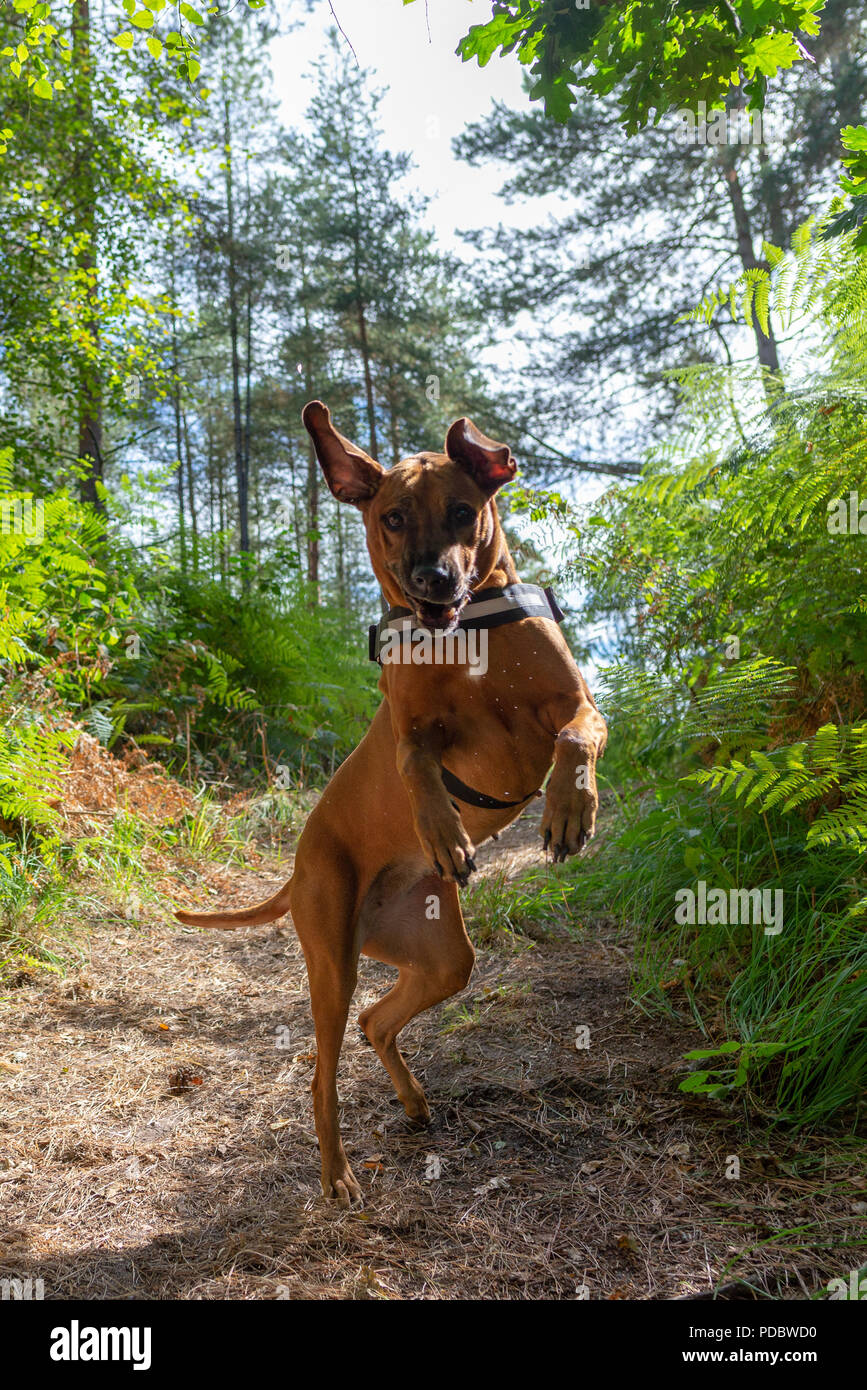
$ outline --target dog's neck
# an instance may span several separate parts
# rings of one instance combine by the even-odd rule
[[[472,584],[472,592],[476,592],[484,588],[501,587],[507,584],[518,582],[518,575],[501,525],[495,500],[491,499],[488,505],[485,526],[476,555],[476,576]]]
[[[519,577],[504,537],[502,543],[496,561],[491,566],[487,573],[483,574],[480,567],[478,571],[479,578],[473,583],[471,592],[475,593],[485,588],[500,587],[519,582]]]

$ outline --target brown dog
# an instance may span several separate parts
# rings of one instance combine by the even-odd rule
[[[525,617],[518,612],[489,629],[486,672],[459,663],[385,662],[379,684],[385,697],[364,739],[333,777],[304,827],[291,880],[269,901],[246,910],[213,914],[177,912],[184,923],[223,928],[263,924],[290,911],[305,955],[317,1043],[313,1094],[324,1194],[348,1204],[362,1196],[343,1149],[338,1126],[336,1071],[361,954],[398,968],[393,989],[359,1016],[359,1024],[385,1066],[409,1117],[420,1122],[430,1118],[425,1094],[397,1048],[398,1034],[414,1016],[466,987],[475,956],[462,919],[458,891],[473,869],[474,846],[507,826],[534,797],[553,761],[541,829],[557,860],[578,852],[594,832],[597,801],[595,766],[607,740],[605,724],[551,614]],[[387,470],[335,431],[327,407],[316,401],[302,413],[332,494],[362,511],[372,566],[387,601],[410,612],[423,630],[454,633],[463,611],[497,607],[496,593],[513,594],[518,580],[498,519],[494,493],[516,473],[509,448],[485,437],[464,417],[449,428],[444,454],[420,453]],[[484,589],[486,604],[473,599]]]

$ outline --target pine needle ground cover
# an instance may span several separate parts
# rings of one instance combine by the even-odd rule
[[[239,905],[276,888],[291,868],[291,840],[275,850],[266,832],[235,855],[151,850],[147,857],[155,892],[126,914],[97,881],[79,884],[77,916],[58,937],[57,968],[19,970],[1,989],[0,1116],[3,1222],[0,1277],[41,1278],[50,1298],[411,1299],[662,1299],[728,1296],[765,1299],[828,1297],[828,1282],[864,1262],[859,1237],[867,1191],[858,1149],[845,1137],[809,1144],[721,1101],[679,1091],[684,1049],[702,1043],[702,1029],[631,1003],[632,935],[613,920],[557,910],[552,900],[570,881],[552,868],[544,928],[513,905],[511,928],[492,935],[486,899],[514,888],[519,905],[528,895],[515,880],[539,854],[537,818],[529,815],[480,852],[481,881],[467,906],[479,957],[469,990],[443,1010],[424,1015],[407,1031],[406,1054],[425,1082],[437,1118],[431,1131],[411,1130],[372,1052],[349,1029],[339,1075],[343,1120],[365,1190],[363,1211],[337,1211],[321,1201],[310,1089],[315,1053],[303,959],[289,923],[234,934],[178,929],[166,910],[172,896]],[[390,982],[387,969],[363,961],[356,1001],[360,1010]],[[215,836],[237,835],[237,819],[227,817]]]

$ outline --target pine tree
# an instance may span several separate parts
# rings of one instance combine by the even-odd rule
[[[774,326],[751,323],[752,344],[742,329],[717,320],[710,331],[683,318],[707,287],[764,265],[763,241],[786,247],[797,224],[828,195],[836,175],[840,124],[852,119],[867,96],[867,73],[860,58],[867,35],[863,7],[852,0],[829,0],[820,37],[810,42],[817,63],[800,65],[777,80],[769,98],[764,129],[746,124],[744,91],[732,87],[721,127],[711,112],[706,123],[673,114],[624,143],[617,99],[582,96],[566,126],[558,126],[537,109],[512,111],[499,103],[489,119],[472,127],[457,141],[457,151],[474,164],[496,159],[509,169],[502,192],[506,201],[541,200],[535,226],[476,233],[469,240],[485,255],[477,289],[493,320],[524,336],[527,362],[515,387],[527,416],[537,419],[537,431],[576,440],[584,453],[607,448],[615,456],[635,456],[676,408],[680,393],[665,371],[688,363],[730,361],[753,352],[766,373],[777,374],[780,364]],[[777,140],[745,144],[735,137],[767,135],[767,119]],[[542,339],[528,315],[543,316],[547,331]],[[709,143],[720,134],[733,143]],[[706,143],[688,143],[690,132]]]

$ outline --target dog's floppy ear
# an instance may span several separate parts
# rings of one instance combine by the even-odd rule
[[[446,452],[449,458],[460,465],[473,479],[486,496],[492,496],[500,486],[514,478],[518,468],[508,446],[496,443],[479,431],[469,418],[461,417],[450,426],[446,440]]]
[[[338,500],[358,505],[373,498],[385,472],[378,463],[344,437],[334,428],[328,408],[318,400],[307,404],[302,413],[302,420],[313,441],[318,459],[331,492]]]

